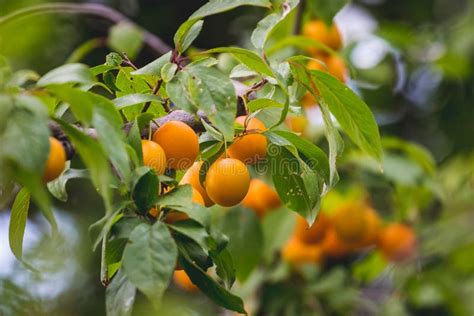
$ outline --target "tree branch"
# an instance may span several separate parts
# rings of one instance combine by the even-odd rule
[[[143,32],[145,44],[159,55],[165,54],[172,49],[171,47],[158,37],[152,33],[139,26],[127,17],[114,9],[101,4],[89,3],[80,4],[70,3],[63,3],[60,2],[56,3],[38,5],[19,10],[0,18],[0,27],[19,19],[37,15],[53,13],[59,13],[80,14],[96,16],[114,23],[118,23],[123,22],[132,24],[139,28]]]

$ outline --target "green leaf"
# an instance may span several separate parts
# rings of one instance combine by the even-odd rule
[[[337,159],[342,153],[344,149],[344,143],[334,123],[327,106],[325,103],[320,101],[319,103],[322,114],[323,119],[326,127],[325,132],[329,147],[329,168],[330,172],[329,179],[329,187],[326,189],[328,190],[332,188],[336,185],[339,180],[336,163]]]
[[[224,138],[222,134],[212,126],[207,123],[204,119],[201,119],[201,121],[205,129],[209,135],[210,136],[216,140],[221,142],[224,141]]]
[[[6,58],[2,56],[0,56],[0,88],[3,88],[4,84],[9,80],[12,74],[12,71],[10,66]]]
[[[243,304],[242,299],[234,295],[228,291],[214,280],[204,271],[198,266],[189,258],[180,258],[180,263],[190,278],[193,283],[201,289],[201,291],[217,304],[225,308],[241,313],[246,313]]]
[[[9,97],[0,94],[0,110],[2,115],[6,115],[0,117],[0,142],[1,146],[0,155],[0,179],[3,183],[13,181],[15,181],[28,189],[34,201],[51,225],[53,232],[56,232],[56,222],[51,209],[50,200],[45,188],[43,181],[41,179],[44,169],[44,165],[48,156],[49,150],[49,131],[47,123],[47,107],[37,98],[25,95],[18,95],[13,97]]]
[[[74,127],[63,121],[56,119],[56,121],[60,124],[62,129],[69,138],[75,147],[82,160],[90,171],[92,181],[103,197],[107,212],[111,212],[111,204],[112,206],[110,184],[112,181],[112,173],[108,162],[107,157],[99,143],[83,133]]]
[[[207,172],[212,164],[213,163],[220,157],[225,150],[225,146],[223,146],[223,143],[219,143],[222,145],[216,145],[211,152],[205,155],[205,157],[200,157],[204,159],[199,172],[199,179],[200,183],[204,186],[205,179]]]
[[[15,256],[18,260],[22,261],[23,240],[26,224],[30,202],[30,193],[26,188],[22,188],[18,193],[12,206],[11,211],[9,229],[9,240],[10,248]]]
[[[167,85],[167,93],[176,106],[192,113],[202,110],[217,129],[223,134],[226,139],[232,139],[234,135],[233,123],[235,116],[237,102],[234,87],[229,78],[214,68],[199,66],[193,67],[186,67],[175,76]]]
[[[156,204],[173,210],[182,212],[187,214],[191,219],[195,220],[205,227],[208,227],[210,219],[210,215],[208,210],[204,207],[192,202],[192,187],[189,185],[181,185],[176,188],[165,194],[158,197]]]
[[[201,57],[187,65],[189,67],[199,66],[210,67],[214,66],[218,64],[218,60],[216,58],[212,57],[208,57],[198,56]]]
[[[176,188],[165,194],[160,196],[157,201],[157,204],[164,206],[171,209],[181,211],[182,209],[191,208],[192,204],[191,197],[192,199],[192,187],[189,185],[181,185]]]
[[[150,85],[147,80],[151,80],[149,75],[141,76],[135,76],[131,74],[131,68],[122,68],[119,72],[115,81],[115,85],[120,91],[115,92],[117,97],[124,97],[131,94],[153,94]],[[121,109],[122,114],[125,116],[127,121],[134,120],[143,111],[144,103],[127,106]],[[166,114],[161,103],[162,102],[152,102],[147,112],[153,113],[156,118]],[[160,73],[156,74],[159,78]]]
[[[130,282],[125,274],[120,270],[118,272],[106,289],[105,297],[106,301],[106,314],[109,316],[130,316],[132,313],[133,305],[135,300],[136,290],[135,286]]]
[[[0,142],[1,146],[0,159],[20,168],[38,177],[42,176],[45,163],[47,159],[49,151],[49,131],[47,125],[47,108],[40,100],[34,97],[23,95],[18,95],[14,97],[9,97],[0,95],[0,105],[2,109],[2,118],[0,118]]]
[[[123,52],[127,54],[132,60],[136,58],[143,45],[144,36],[143,31],[133,24],[126,22],[121,22],[111,27],[109,31],[108,41],[108,45],[114,50],[121,53]]]
[[[177,64],[168,62],[161,68],[161,77],[165,83],[171,81],[174,76],[175,75],[178,68]]]
[[[417,163],[429,174],[434,174],[436,167],[436,163],[434,159],[429,151],[423,147],[417,144],[410,142],[405,141],[401,139],[393,137],[383,137],[382,140],[382,144],[385,149],[396,149],[401,151],[405,154],[412,160]]]
[[[133,94],[128,94],[118,98],[112,100],[117,109],[123,109],[133,105],[140,104],[148,102],[156,102],[160,103],[163,101],[159,96],[151,94],[131,93]]]
[[[132,198],[138,209],[142,214],[147,214],[149,210],[153,207],[157,200],[158,196],[159,183],[158,178],[154,171],[147,167],[141,167],[135,170],[136,177],[135,183],[132,190]]]
[[[18,87],[22,86],[31,81],[38,81],[40,77],[35,71],[29,70],[20,70],[15,72],[7,83],[7,89],[9,88]]]
[[[232,69],[229,75],[229,77],[233,79],[237,79],[257,76],[258,74],[254,71],[250,70],[246,65],[238,63],[233,69]]]
[[[141,134],[140,132],[146,124],[148,124],[153,118],[153,113],[142,113],[136,117],[132,125],[128,134],[128,141],[131,146],[135,151],[138,159],[141,163],[140,164],[141,166],[143,161],[142,154]]]
[[[203,248],[191,239],[181,234],[174,234],[173,236],[178,246],[179,251],[179,255],[178,260],[179,261],[181,257],[185,257],[191,260],[199,267],[204,270],[206,270],[214,265],[213,264],[212,260],[207,253],[203,249]]]
[[[107,241],[105,256],[105,260],[108,268],[108,279],[111,279],[120,268],[124,249],[126,244],[127,244],[128,238],[118,238]]]
[[[102,145],[108,157],[125,182],[129,181],[131,171],[130,168],[130,161],[126,147],[125,135],[122,129],[123,122],[119,113],[111,101],[99,95],[65,86],[56,86],[48,88],[61,100],[68,102],[74,115],[80,119],[83,123],[88,124],[92,123],[96,130],[98,139]]]
[[[299,0],[289,0],[280,4],[277,12],[271,14],[267,16],[258,23],[256,28],[253,32],[251,36],[251,42],[259,51],[263,51],[266,43],[273,30],[278,26],[299,3]]]
[[[153,75],[159,77],[160,77],[161,73],[161,70],[164,65],[170,61],[172,55],[171,51],[161,56],[157,59],[150,63],[130,73],[133,75]]]
[[[329,160],[330,176],[329,187],[322,191],[324,193],[331,188],[338,182],[339,178],[337,171],[336,162],[337,158],[341,155],[344,147],[343,141],[334,123],[330,112],[325,100],[319,97],[319,91],[315,83],[309,73],[303,65],[299,63],[302,60],[306,60],[306,57],[297,56],[290,59],[290,64],[291,70],[296,80],[304,86],[318,99],[324,122],[326,127],[325,132],[329,147]]]
[[[88,231],[90,239],[92,242],[92,250],[95,251],[97,247],[105,236],[106,239],[113,225],[120,220],[123,216],[123,210],[125,207],[124,201],[121,204],[115,207],[114,206],[115,212],[111,211],[107,213],[100,219],[91,225],[89,227]],[[102,259],[105,262],[105,253]],[[107,245],[105,242],[105,249]]]
[[[329,185],[330,181],[330,170],[329,165],[328,158],[325,152],[311,142],[306,139],[302,138],[295,134],[290,132],[284,131],[274,131],[274,133],[284,138],[294,145],[298,151],[302,156],[303,161],[325,180],[325,182]]]
[[[51,85],[70,83],[76,83],[83,84],[87,85],[96,83],[95,79],[90,69],[86,65],[82,64],[75,63],[73,64],[67,64],[54,69],[45,74],[37,83],[37,86],[42,87],[46,86]]]
[[[161,303],[162,297],[169,283],[175,268],[178,253],[176,245],[166,225],[159,221],[152,225],[146,224],[140,224],[132,231],[129,241],[124,250],[122,267],[124,272],[130,281],[134,285],[147,296],[154,306],[158,307]]]
[[[120,69],[120,66],[112,66],[107,64],[104,64],[100,65],[90,68],[91,73],[95,76],[106,73],[112,70],[115,70]],[[115,54],[117,53],[112,53]]]
[[[66,202],[68,198],[68,195],[66,190],[66,186],[67,182],[71,179],[80,178],[89,178],[89,173],[87,169],[72,169],[68,168],[61,176],[54,180],[47,183],[48,189],[52,195],[56,198],[61,201]]]
[[[313,0],[308,2],[309,11],[314,15],[324,20],[326,24],[331,25],[335,16],[349,1],[347,0]]]
[[[310,167],[285,147],[279,146],[272,143],[267,151],[271,167],[274,171],[272,177],[275,188],[281,199],[287,207],[305,217],[310,225],[314,222],[316,214],[315,208],[319,205],[320,193],[317,178],[317,176]]]
[[[282,104],[271,99],[265,98],[260,98],[262,99],[257,99],[250,101],[247,105],[249,111],[254,112],[255,112],[262,109],[269,108],[282,108],[283,106]]]
[[[290,238],[294,231],[295,223],[295,218],[294,213],[288,211],[286,208],[282,207],[266,214],[262,221],[262,227],[264,238],[264,248],[263,255],[267,262],[272,262],[275,252],[279,251],[286,241]]]
[[[117,67],[122,65],[121,64],[123,63],[123,57],[119,54],[115,52],[112,52],[108,54],[107,53],[105,65],[113,67]]]
[[[122,216],[118,219],[117,219],[111,228],[111,235],[113,238],[120,239],[124,239],[128,240],[133,229],[140,224],[145,222],[147,220],[146,219],[138,217],[124,217]]]
[[[193,20],[188,20],[181,25],[177,31],[174,37],[174,41],[175,47],[179,53],[183,53],[192,43],[197,37],[201,31],[203,26],[203,21],[199,20],[191,19]]]
[[[207,255],[208,251],[207,239],[209,236],[207,232],[203,226],[197,222],[193,220],[184,220],[182,221],[178,221],[172,224],[167,225],[174,231],[191,239],[201,246],[204,251]]]
[[[115,84],[118,89],[120,90],[116,92],[116,97],[118,97],[133,93],[152,93],[152,88],[149,81],[156,79],[153,75],[149,75],[139,76],[133,75],[133,68],[129,67],[121,67],[118,72],[116,77]],[[158,72],[157,76],[161,75]]]
[[[231,255],[236,271],[237,278],[241,281],[245,281],[253,270],[259,263],[263,249],[263,234],[258,217],[256,216],[254,212],[247,209],[239,208],[235,208],[227,212],[221,224],[221,229],[229,238],[229,242],[227,248]]]
[[[51,208],[51,201],[43,182],[38,178],[35,177],[31,174],[22,170],[17,170],[16,175],[18,182],[28,189],[32,197],[34,202],[38,207],[44,216],[51,225],[53,235],[57,233],[57,224],[55,219],[54,214]]]
[[[199,19],[208,16],[220,13],[231,10],[237,7],[242,6],[248,5],[249,6],[270,7],[271,3],[267,0],[211,0],[201,7],[191,15],[190,20]]]
[[[380,252],[373,252],[362,260],[355,263],[352,267],[352,274],[355,279],[362,283],[367,284],[371,283],[379,277],[383,272],[387,265],[386,259],[382,256]]]
[[[293,46],[299,48],[303,50],[308,50],[308,48],[316,48],[329,54],[336,54],[338,53],[323,43],[314,39],[301,35],[296,35],[294,36],[287,36],[281,39],[276,41],[269,47],[266,50],[267,55],[270,56],[289,46]]]
[[[236,271],[233,262],[232,257],[228,249],[224,249],[219,252],[215,250],[210,251],[210,256],[211,256],[216,267],[216,271],[217,275],[221,278],[228,289],[230,289],[235,281],[236,276],[235,275]]]
[[[368,106],[353,92],[345,85],[332,76],[324,72],[312,70],[310,73],[320,93],[320,96],[328,106],[330,111],[334,115],[341,127],[351,140],[367,153],[372,156],[380,162],[382,158],[382,149],[378,127],[374,117]]]
[[[126,148],[125,135],[121,127],[118,126],[112,119],[115,115],[118,120],[117,113],[110,101],[103,102],[104,106],[99,106],[99,102],[95,103],[93,119],[93,124],[96,130],[98,139],[111,162],[126,184],[129,180],[131,175],[130,163],[130,159]],[[105,101],[106,99],[98,98],[98,102],[100,100]]]
[[[225,148],[223,148],[224,146],[223,142],[220,142],[212,141],[210,142],[205,142],[212,144],[209,146],[204,148],[201,146],[205,143],[201,143],[200,152],[200,159],[206,161],[207,161],[213,157],[222,153],[224,153],[223,152]]]
[[[246,49],[235,47],[219,47],[221,48],[216,48],[205,51],[203,54],[220,53],[228,53],[232,55],[237,60],[245,65],[250,69],[267,76],[274,77],[274,74],[272,70],[259,55],[252,51]]]

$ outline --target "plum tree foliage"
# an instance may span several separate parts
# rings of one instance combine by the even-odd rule
[[[51,196],[63,200],[67,198],[65,186],[69,178],[88,177],[103,200],[104,216],[89,228],[93,249],[102,248],[101,281],[106,287],[107,310],[110,314],[129,313],[129,306],[119,304],[141,291],[157,308],[177,265],[184,269],[193,284],[218,305],[237,312],[245,313],[243,301],[230,290],[235,279],[245,279],[254,267],[254,261],[230,257],[228,248],[235,249],[231,239],[213,233],[208,206],[214,203],[230,206],[239,203],[246,195],[249,185],[248,169],[265,170],[284,206],[302,216],[310,225],[316,220],[321,198],[337,181],[336,161],[342,150],[341,137],[334,121],[355,145],[381,164],[382,148],[377,124],[369,108],[352,90],[326,70],[306,67],[313,59],[305,56],[277,57],[272,40],[273,32],[292,15],[299,4],[298,0],[271,3],[267,0],[211,0],[180,26],[174,37],[174,49],[143,67],[136,67],[123,55],[111,53],[104,64],[93,67],[78,63],[65,64],[32,81],[25,73],[12,73],[4,62],[0,63],[0,175],[2,193],[17,193],[10,222],[10,245],[17,259],[33,269],[22,257],[22,243],[30,198],[51,224],[53,235],[59,230],[51,206]],[[201,31],[206,17],[233,9],[240,6],[254,6],[270,11],[257,25],[251,37],[254,48],[220,47],[191,54],[185,54]],[[304,94],[310,94],[319,103],[326,126],[327,149],[322,149],[284,127],[289,112],[298,111]],[[48,183],[43,180],[50,150],[55,150],[49,140],[50,135],[61,141],[70,161],[59,177]],[[130,30],[122,24],[111,32],[113,48],[140,49],[143,36],[138,29]],[[216,53],[231,55],[239,63],[231,73],[232,79],[216,67]],[[185,213],[184,220],[170,221],[167,216],[175,212]],[[239,72],[245,74],[245,90],[237,80]],[[249,157],[248,166],[232,157]],[[320,42],[318,47],[337,55],[331,48]],[[193,202],[193,192],[201,197],[201,203]],[[210,267],[216,267],[216,276],[206,273]],[[72,168],[79,159],[83,169]],[[183,170],[190,168],[182,181]],[[246,218],[250,223],[258,217]],[[133,47],[122,44],[131,42]]]

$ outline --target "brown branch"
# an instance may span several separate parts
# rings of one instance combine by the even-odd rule
[[[122,65],[128,66],[135,70],[139,69],[138,68],[129,58],[127,54],[124,52],[122,52],[122,59],[123,57]]]
[[[114,23],[118,23],[122,22],[132,24],[140,29],[143,34],[145,44],[159,55],[165,54],[172,49],[172,48],[157,36],[139,26],[131,20],[121,13],[112,8],[100,4],[90,3],[77,4],[73,3],[63,3],[59,2],[55,3],[38,5],[16,11],[4,17],[0,18],[0,27],[9,23],[15,20],[25,18],[31,16],[50,13],[59,13],[80,14],[96,16]]]

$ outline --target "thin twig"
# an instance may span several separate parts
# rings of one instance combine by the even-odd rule
[[[244,99],[245,97],[247,100],[251,93],[255,92],[262,88],[268,81],[266,78],[263,78],[262,80],[258,82],[251,86],[247,92],[243,95]]]
[[[161,79],[159,79],[156,84],[152,91],[152,94],[155,95],[157,94],[162,84],[163,80]],[[151,104],[151,101],[147,102],[146,102],[141,112],[144,113],[148,110]],[[169,108],[167,106],[163,105],[163,108],[164,106],[166,112],[169,112]]]
[[[139,68],[129,59],[128,55],[124,52],[122,52],[123,61],[122,64],[128,66],[132,67],[135,71],[136,70]]]
[[[0,27],[16,20],[32,16],[51,13],[58,13],[81,14],[97,16],[114,23],[118,23],[122,22],[132,24],[139,28],[142,32],[144,37],[144,43],[159,55],[164,54],[173,49],[161,39],[152,33],[141,27],[121,13],[114,9],[101,4],[91,3],[84,3],[80,4],[72,3],[65,3],[59,2],[57,3],[43,4],[29,7],[24,9],[13,12],[13,13],[0,18]]]

